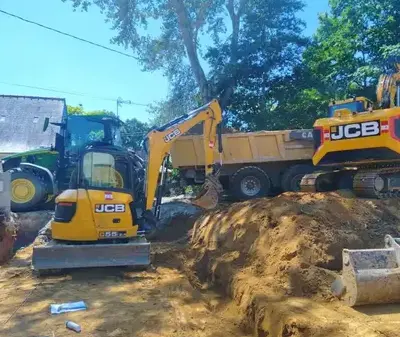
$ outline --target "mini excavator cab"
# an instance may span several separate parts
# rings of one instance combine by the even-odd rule
[[[341,101],[332,101],[329,106],[328,117],[331,118],[335,116],[335,112],[346,109],[350,111],[353,114],[363,113],[364,112],[369,111],[369,109],[373,107],[373,103],[371,101],[364,97],[354,97],[354,98]]]
[[[52,237],[57,240],[70,241],[94,241],[109,238],[128,238],[137,236],[138,226],[135,220],[133,204],[137,193],[135,183],[136,179],[132,158],[126,150],[113,146],[90,146],[82,153],[78,162],[77,174],[72,178],[69,193],[63,193],[56,199],[56,207],[55,218],[52,224]],[[90,215],[93,221],[88,221]]]

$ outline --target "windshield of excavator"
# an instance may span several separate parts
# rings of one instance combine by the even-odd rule
[[[84,118],[81,116],[72,116],[68,118],[67,135],[67,149],[73,152],[76,152],[87,144],[93,142],[106,141],[105,137],[107,136],[107,127],[110,132],[113,145],[120,146],[122,145],[120,130],[119,126],[111,123],[106,124],[100,120],[98,121],[94,118],[92,119]]]
[[[113,155],[113,154],[102,152],[88,152],[83,156],[82,167],[82,180],[85,188],[100,189],[130,189],[130,174],[129,165],[125,158]]]
[[[335,112],[336,111],[340,109],[347,109],[354,113],[364,112],[365,111],[364,102],[360,101],[353,101],[351,102],[333,105],[329,107],[329,112],[328,117],[333,117]]]

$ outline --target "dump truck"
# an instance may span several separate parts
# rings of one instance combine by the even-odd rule
[[[315,169],[312,163],[312,157],[314,152],[313,143],[313,130],[298,130],[267,131],[234,133],[223,133],[222,138],[222,156],[216,153],[215,158],[223,163],[219,177],[225,191],[237,199],[242,200],[252,199],[288,191],[299,191],[302,178],[305,174],[313,173]],[[171,150],[171,161],[173,168],[179,169],[182,183],[188,185],[204,184],[204,164],[203,135],[186,135],[177,140]],[[219,149],[216,144],[215,149]]]

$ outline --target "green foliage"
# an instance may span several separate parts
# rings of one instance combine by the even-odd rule
[[[74,106],[67,105],[67,113],[70,115],[103,115],[114,116],[116,115],[112,112],[107,110],[99,110],[85,111],[82,105]]]
[[[81,104],[77,106],[73,106],[67,105],[67,113],[70,115],[80,115],[84,114],[84,110],[82,105]]]
[[[122,129],[121,135],[122,137],[123,145],[128,148],[133,148],[131,149],[137,150],[141,147],[141,143],[149,131],[150,130],[149,126],[145,123],[143,123],[136,119],[127,119]]]
[[[313,73],[322,83],[325,91],[329,93],[332,98],[344,98],[350,95],[364,94],[374,99],[374,93],[379,74],[385,71],[389,54],[393,53],[400,40],[400,3],[395,0],[366,0],[362,1],[350,0],[330,0],[331,13],[320,17],[320,25],[313,44],[305,54],[305,62]]]
[[[331,12],[320,15],[320,25],[313,39],[303,55],[303,62],[301,66],[296,68],[293,75],[276,81],[267,95],[266,114],[260,114],[265,118],[257,123],[257,128],[268,128],[273,129],[311,127],[315,119],[326,116],[329,100],[334,99],[343,99],[353,96],[366,96],[374,101],[377,82],[381,73],[393,69],[393,62],[388,59],[400,57],[400,3],[396,0],[366,0],[362,1],[350,0],[330,0]]]

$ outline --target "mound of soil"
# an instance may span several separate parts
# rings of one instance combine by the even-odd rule
[[[0,220],[0,264],[7,262],[11,258],[13,251],[15,243],[16,234],[18,229],[19,224],[16,218],[15,214],[11,214],[10,216],[5,219]]]
[[[294,327],[285,320],[285,325],[276,315],[284,316],[291,320],[307,309],[307,305],[300,301],[291,304],[289,299],[302,297],[312,299],[309,303],[310,308],[315,307],[317,302],[335,301],[330,291],[330,285],[337,275],[342,266],[341,256],[343,247],[353,249],[383,247],[384,234],[399,236],[400,200],[362,200],[344,196],[336,193],[322,194],[287,193],[272,199],[263,199],[234,204],[229,208],[205,214],[199,218],[194,227],[189,258],[188,267],[202,284],[218,286],[230,294],[242,308],[246,318],[245,324],[257,330],[259,336],[273,335],[286,336],[313,336],[322,331],[317,328],[318,314],[307,322],[313,325],[313,329],[299,319],[295,321]],[[298,331],[298,324],[304,327]],[[341,331],[339,335],[348,335]]]

